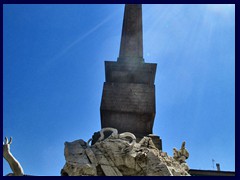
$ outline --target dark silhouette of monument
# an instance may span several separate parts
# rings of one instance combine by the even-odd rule
[[[103,90],[100,110],[101,116],[101,128],[110,127],[118,129],[119,133],[126,132],[131,132],[139,139],[152,133],[152,132],[156,110],[155,105],[155,87],[154,83],[157,64],[153,63],[145,63],[143,57],[143,44],[142,21],[142,4],[127,4],[125,7],[121,41],[119,56],[117,62],[105,61],[105,80]],[[161,149],[161,141],[158,136],[150,135],[158,148]]]

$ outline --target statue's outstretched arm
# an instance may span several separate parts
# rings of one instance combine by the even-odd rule
[[[11,136],[9,142],[7,137],[5,137],[5,142],[3,144],[3,155],[4,159],[8,162],[13,172],[13,175],[16,176],[23,176],[24,174],[23,168],[22,168],[20,164],[12,154],[11,155],[10,149],[10,145],[12,142],[12,138]]]

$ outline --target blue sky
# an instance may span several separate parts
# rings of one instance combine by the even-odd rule
[[[95,131],[100,131],[100,106],[103,84],[105,77],[104,60],[116,61],[119,52],[124,6],[120,4],[76,5],[12,5],[8,4],[3,7],[3,122],[3,136],[12,136],[14,140],[10,150],[21,163],[26,174],[39,175],[60,175],[60,171],[65,162],[64,155],[64,142],[80,139],[89,140]],[[151,5],[143,4],[143,25],[144,57],[146,62],[158,64],[155,82],[156,88],[156,114],[153,132],[161,137],[163,142],[163,150],[172,156],[173,147],[180,148],[182,141],[186,141],[186,147],[191,155],[187,161],[191,169],[213,169],[212,159],[221,164],[221,170],[229,171],[235,171],[235,9],[235,5],[167,5]],[[11,172],[7,163],[3,159],[3,174]]]

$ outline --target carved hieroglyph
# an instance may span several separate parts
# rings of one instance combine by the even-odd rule
[[[150,137],[145,137],[137,144],[136,139],[133,134],[128,132],[126,133],[118,134],[116,129],[110,128],[105,128],[100,131],[101,136],[97,142],[91,146],[86,142],[82,140],[78,140],[71,142],[65,142],[65,151],[64,151],[66,162],[61,172],[61,175],[66,176],[189,176],[187,169],[183,166],[176,160],[165,153],[156,148]],[[104,137],[104,131],[112,131],[113,133],[108,137]]]

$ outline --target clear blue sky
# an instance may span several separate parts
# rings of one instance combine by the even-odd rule
[[[12,152],[21,163],[26,174],[39,175],[60,175],[60,171],[65,162],[64,155],[64,142],[80,139],[89,140],[95,131],[100,131],[100,106],[103,84],[105,80],[104,60],[116,61],[119,51],[124,5],[119,4],[105,5],[20,5],[4,5],[3,13],[3,56],[3,99],[3,136],[13,136]],[[156,114],[153,131],[163,139],[163,150],[172,156],[172,147],[180,148],[182,141],[186,141],[186,147],[191,155],[187,161],[191,169],[213,169],[212,159],[221,164],[221,170],[235,170],[235,11],[235,5],[150,5],[144,4],[143,9],[144,57],[146,62],[158,64],[155,82],[156,88]],[[3,159],[3,174],[11,172],[7,163]]]

